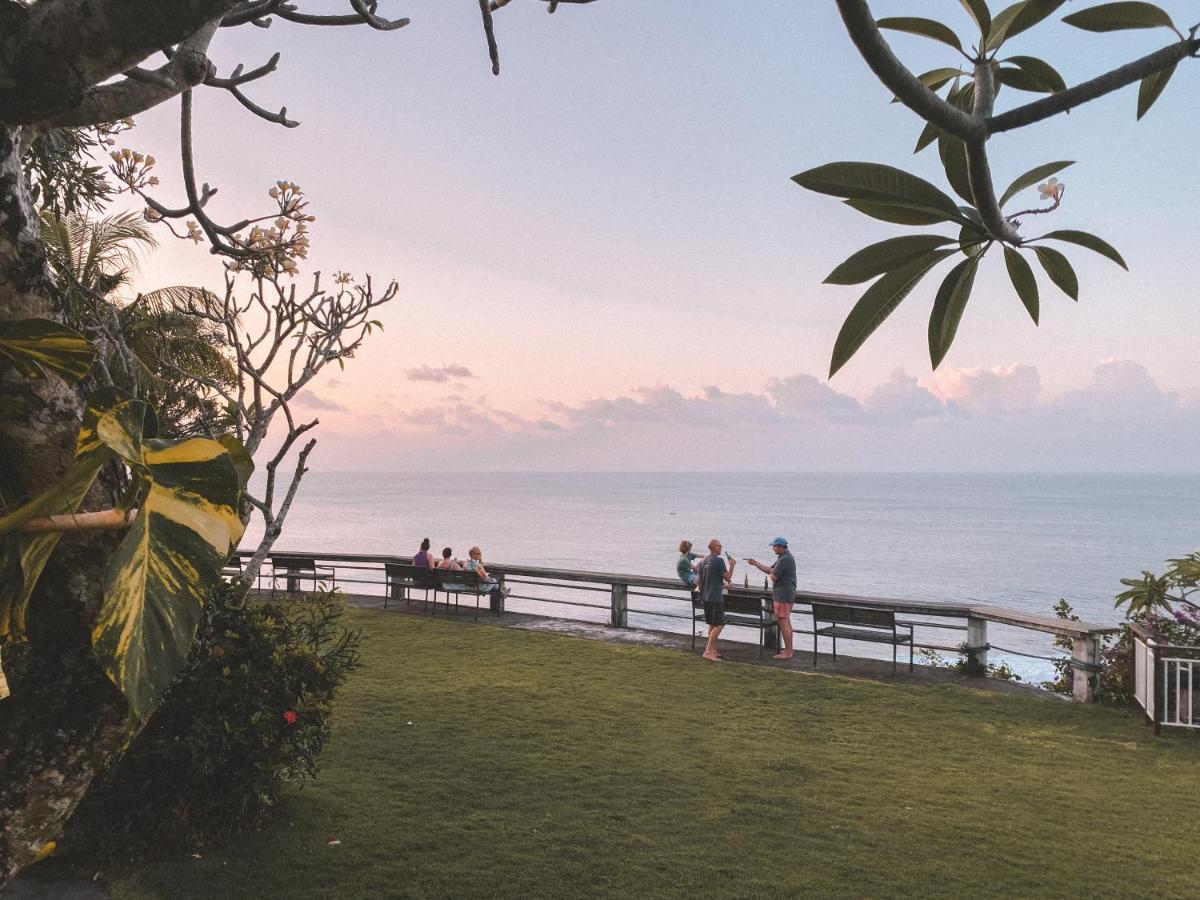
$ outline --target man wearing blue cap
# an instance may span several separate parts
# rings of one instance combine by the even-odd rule
[[[793,631],[791,617],[797,586],[796,564],[794,558],[789,552],[787,539],[777,536],[770,544],[777,557],[773,566],[768,566],[753,559],[747,560],[750,565],[769,575],[772,583],[772,594],[775,617],[783,643],[782,651],[774,655],[774,659],[789,659],[793,657]]]

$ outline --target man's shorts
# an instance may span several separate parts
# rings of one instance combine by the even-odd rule
[[[705,622],[711,626],[720,626],[726,624],[724,603],[704,603]]]
[[[790,619],[794,603],[778,601],[774,601],[773,605],[774,609],[774,614],[777,620],[782,619]]]

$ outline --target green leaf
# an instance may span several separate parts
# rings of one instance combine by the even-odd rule
[[[792,177],[797,184],[810,190],[852,200],[905,204],[945,211],[951,218],[957,218],[959,213],[952,199],[929,182],[901,170],[881,164],[854,162],[839,162],[823,165]]]
[[[991,25],[991,17],[986,0],[960,0],[961,4],[976,24],[983,39],[987,38]]]
[[[919,81],[930,90],[937,91],[955,78],[965,74],[962,70],[956,67],[942,67],[930,70],[917,76]]]
[[[869,245],[855,253],[831,272],[824,282],[828,284],[855,284],[867,281],[886,272],[900,267],[941,247],[953,242],[952,238],[936,235],[917,234],[893,238]]]
[[[1174,23],[1166,12],[1154,4],[1143,2],[1110,2],[1065,16],[1062,21],[1075,27],[1092,32],[1105,32],[1121,30],[1163,27],[1176,31]]]
[[[92,633],[93,648],[104,671],[125,696],[134,714],[141,717],[172,681],[189,653],[204,601],[220,585],[220,571],[240,533],[238,473],[227,449],[214,439],[194,438],[178,442],[140,439],[132,433],[114,444],[142,450],[138,468],[145,473],[145,492],[135,520],[109,564],[105,577],[105,596]],[[119,424],[119,416],[104,416],[97,430],[110,437]]]
[[[948,182],[959,197],[969,204],[973,204],[974,200],[968,177],[968,168],[965,145],[960,139],[943,133],[938,139],[939,154]]]
[[[984,49],[989,52],[999,48],[1007,38],[1009,31],[1018,17],[1024,10],[1027,4],[1027,0],[1020,0],[1020,2],[1014,3],[999,12],[993,19],[992,24]]]
[[[973,257],[985,252],[986,246],[990,240],[987,234],[974,225],[964,225],[960,230],[958,238],[959,249],[965,256]]]
[[[869,287],[856,304],[843,324],[836,339],[831,362],[830,378],[848,361],[867,339],[898,306],[913,288],[933,266],[955,253],[953,250],[936,250],[882,276]]]
[[[0,321],[0,361],[6,361],[27,379],[39,379],[49,372],[57,374],[69,383],[75,383],[88,373],[97,352],[95,347],[80,334],[67,326],[49,320],[35,319]]]
[[[965,74],[958,68],[944,67],[930,70],[917,76],[917,80],[928,89],[936,92],[953,79]],[[899,98],[893,96],[891,103],[899,102]]]
[[[971,293],[976,272],[982,255],[963,260],[950,271],[938,289],[930,317],[928,331],[928,341],[931,360],[934,370],[938,367],[952,344]]]
[[[1076,274],[1068,259],[1060,252],[1048,247],[1034,246],[1034,251],[1043,268],[1052,281],[1056,285],[1074,300],[1078,301],[1078,282]]]
[[[917,17],[891,17],[877,20],[876,25],[880,28],[900,31],[933,39],[948,45],[961,52],[962,46],[954,31],[942,23],[929,19]]]
[[[1128,266],[1116,249],[1102,239],[1090,233],[1076,230],[1056,230],[1042,236],[1037,240],[1060,240],[1082,246],[1108,258],[1128,271]]]
[[[1030,56],[1019,55],[1008,58],[1005,62],[1018,68],[1028,77],[1041,84],[1044,88],[1043,92],[1054,92],[1066,90],[1065,81],[1057,70],[1048,63],[1038,58]],[[1009,85],[1020,89],[1029,90],[1013,84]]]
[[[919,136],[913,152],[918,153],[934,141],[941,132],[934,124],[927,123],[923,128]]]
[[[845,200],[846,205],[870,217],[896,224],[919,226],[931,225],[953,220],[947,214],[941,211],[905,203],[891,203]]]
[[[1010,279],[1021,301],[1029,313],[1035,325],[1039,324],[1039,315],[1040,307],[1038,286],[1031,267],[1019,252],[1005,245],[1004,254],[1006,266]]]
[[[1001,67],[996,71],[995,76],[997,82],[1019,90],[1037,93],[1051,93],[1050,89],[1037,79],[1020,69],[1013,67]]]
[[[1160,96],[1173,74],[1176,66],[1173,64],[1167,68],[1146,76],[1140,82],[1137,107],[1137,120],[1141,119]]]
[[[1008,27],[1006,37],[1010,38],[1029,29],[1043,20],[1056,11],[1064,4],[1065,0],[1027,0],[1027,1]]]
[[[999,205],[1002,206],[1019,192],[1056,173],[1074,164],[1074,161],[1056,161],[1036,167],[1028,171],[1013,181],[1000,198]]]

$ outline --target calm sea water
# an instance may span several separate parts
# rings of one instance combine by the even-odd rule
[[[1066,598],[1086,621],[1116,622],[1113,602],[1120,580],[1200,545],[1200,475],[1165,476],[1083,475],[480,473],[463,474],[345,473],[311,471],[306,477],[277,549],[412,554],[424,536],[464,557],[470,544],[481,545],[486,561],[672,576],[679,541],[685,537],[700,545],[717,536],[735,557],[769,559],[768,541],[780,534],[792,541],[802,587],[833,592],[933,600],[972,600],[1048,614],[1058,598]],[[1047,641],[1025,632],[989,634],[993,643],[1045,652]]]

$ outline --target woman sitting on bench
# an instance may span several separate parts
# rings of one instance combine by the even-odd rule
[[[463,566],[451,557],[454,555],[451,547],[445,547],[442,552],[442,558],[434,563],[434,568],[446,570],[457,571],[463,570]]]

